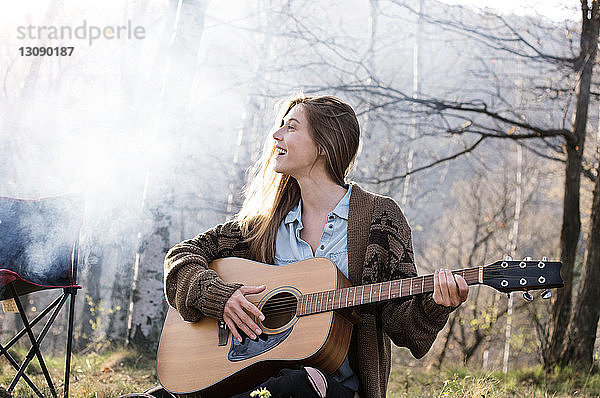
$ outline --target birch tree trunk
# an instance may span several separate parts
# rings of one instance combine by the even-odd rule
[[[114,242],[109,250],[109,261],[116,265],[110,296],[110,304],[106,334],[108,341],[115,346],[123,346],[127,340],[128,334],[128,313],[131,296],[130,290],[133,282],[133,272],[135,265],[135,256],[131,254],[138,250],[139,242],[136,234],[141,228],[139,224],[131,225],[121,230],[122,235],[119,241]],[[130,46],[123,50],[122,56],[130,61],[123,64],[122,85],[127,97],[132,99],[131,111],[135,119],[142,120],[146,118],[135,112],[148,112],[148,94],[155,92],[157,84],[150,84],[141,77],[145,74],[149,65],[135,61],[140,58],[141,46]],[[156,55],[149,69],[153,71],[150,77],[150,82],[160,82],[163,77],[159,71],[164,70],[165,56],[169,49],[169,44],[176,15],[176,6],[168,6],[162,13],[164,20]],[[125,6],[123,18],[126,19],[130,15],[147,17],[155,12],[149,4],[133,3]],[[141,189],[131,190],[132,197],[127,199],[127,203],[134,203],[139,199]],[[139,141],[147,140],[147,126],[140,126]],[[159,99],[157,94],[155,97],[157,105]],[[136,180],[127,183],[136,184]]]
[[[127,334],[126,344],[147,351],[155,351],[157,346],[167,306],[163,292],[163,265],[164,257],[171,245],[169,235],[174,193],[166,188],[170,185],[166,182],[176,174],[177,162],[182,160],[174,154],[171,159],[163,158],[166,167],[154,170],[147,169],[141,207],[144,214],[149,208],[152,215],[151,233],[139,233],[139,248],[136,254],[128,313]],[[207,2],[203,0],[189,1],[179,0],[168,52],[162,86],[159,98],[153,137],[157,136],[159,132],[168,136],[173,140],[178,140],[177,135],[180,131],[180,125],[172,125],[173,121],[184,123],[186,111],[190,111],[186,104],[189,99],[197,67],[196,62],[201,39]],[[150,157],[158,156],[152,147],[150,151]]]
[[[153,214],[153,232],[143,240],[142,247],[136,255],[131,299],[128,322],[128,343],[137,348],[153,352],[159,339],[166,310],[166,304],[163,297],[163,263],[165,255],[170,246],[169,231],[171,224],[171,218],[163,214],[159,209],[154,209]]]

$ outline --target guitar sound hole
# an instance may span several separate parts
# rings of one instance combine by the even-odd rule
[[[267,300],[262,309],[263,314],[265,315],[265,320],[261,322],[264,326],[270,329],[276,329],[285,325],[291,321],[296,314],[297,300],[293,294],[286,292],[276,294]]]

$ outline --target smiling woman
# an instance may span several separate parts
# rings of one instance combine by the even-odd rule
[[[283,110],[278,127],[267,140],[262,159],[255,167],[253,180],[246,193],[246,200],[237,218],[177,245],[167,253],[165,261],[165,290],[168,301],[186,321],[194,322],[208,316],[218,319],[222,330],[232,332],[220,335],[224,347],[233,347],[223,360],[231,359],[236,347],[255,346],[247,338],[259,345],[270,336],[294,341],[300,331],[279,336],[270,329],[283,323],[255,302],[251,302],[246,296],[272,293],[270,283],[262,278],[256,283],[242,284],[243,277],[229,279],[227,272],[211,262],[224,257],[240,257],[281,267],[290,276],[296,266],[311,273],[307,260],[322,256],[333,262],[339,274],[347,278],[343,284],[362,285],[416,276],[410,229],[401,211],[392,199],[366,192],[354,183],[345,182],[359,147],[360,128],[352,106],[332,96],[292,98]],[[280,368],[252,378],[252,383],[230,383],[227,396],[248,397],[254,384],[267,380],[259,386],[268,389],[273,397],[353,397],[357,394],[370,398],[385,396],[391,361],[390,338],[396,345],[408,347],[416,358],[420,358],[429,350],[437,334],[446,323],[449,313],[467,299],[468,287],[464,279],[445,269],[435,273],[433,294],[423,294],[407,300],[392,300],[375,307],[359,307],[360,320],[349,333],[340,338],[350,344],[349,349],[328,365],[305,356],[302,363],[282,362]],[[208,386],[220,385],[221,380],[212,380],[208,370],[202,374]],[[248,265],[243,272],[256,275],[257,271]],[[309,367],[322,364],[328,371]],[[228,363],[227,368],[241,366]]]
[[[299,200],[300,192],[299,179],[329,181],[335,190],[345,185],[344,179],[351,169],[359,148],[360,130],[359,123],[351,106],[336,98],[327,96],[307,98],[301,96],[291,100],[283,109],[280,126],[272,135],[275,141],[268,138],[265,147],[262,160],[255,165],[255,177],[246,192],[246,199],[238,217],[242,230],[248,234],[252,252],[259,261],[271,262],[274,258],[274,240],[278,225],[285,216]]]

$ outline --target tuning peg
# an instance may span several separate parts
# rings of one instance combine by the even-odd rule
[[[532,261],[532,257],[528,256],[527,256],[523,258],[523,261]]]
[[[528,291],[524,291],[526,292],[523,292],[523,298],[527,301],[533,301],[534,299],[532,295]]]
[[[545,256],[543,256],[542,259],[543,262],[546,262],[547,261],[547,257]]]
[[[511,256],[507,255],[505,257],[505,261],[511,261],[513,260]]]
[[[541,295],[542,299],[547,299],[551,298],[552,293],[551,292],[550,290],[544,290]]]

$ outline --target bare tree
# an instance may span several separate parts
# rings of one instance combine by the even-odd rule
[[[172,225],[173,200],[174,196],[173,189],[168,182],[171,177],[168,172],[176,170],[177,163],[163,157],[163,169],[153,168],[147,171],[144,191],[141,206],[143,213],[150,212],[152,225],[150,234],[140,233],[140,242],[135,261],[128,312],[127,343],[141,349],[152,351],[157,346],[164,317],[166,313],[166,304],[162,291],[162,281],[164,256],[171,245],[170,232]],[[198,51],[202,34],[207,2],[203,0],[189,1],[180,0],[177,5],[177,13],[170,36],[170,44],[165,69],[162,76],[162,85],[158,100],[154,129],[156,134],[175,135],[178,127],[168,123],[177,115],[181,116],[175,120],[185,121],[185,113],[189,111],[185,104],[191,99],[190,92],[197,69]],[[158,158],[161,153],[156,147],[151,155]]]
[[[533,37],[531,31],[524,32],[510,24],[505,18],[497,15],[487,15],[495,21],[492,31],[476,24],[421,13],[406,4],[397,2],[400,6],[436,25],[472,39],[493,50],[507,54],[534,68],[544,68],[562,77],[561,82],[574,82],[573,95],[560,99],[565,117],[572,108],[573,122],[569,125],[563,116],[556,127],[548,126],[546,120],[537,120],[535,108],[518,109],[498,93],[494,94],[498,101],[494,107],[475,93],[469,93],[474,99],[467,101],[442,99],[438,97],[423,95],[415,99],[402,89],[394,86],[382,84],[344,84],[337,87],[340,91],[379,99],[380,108],[387,107],[397,110],[397,104],[418,103],[424,114],[437,115],[439,132],[462,137],[477,137],[468,141],[464,149],[422,167],[403,173],[382,178],[378,176],[371,180],[375,183],[385,183],[408,176],[429,167],[473,151],[485,140],[503,138],[517,141],[535,153],[546,158],[564,161],[565,167],[562,226],[560,236],[560,258],[563,263],[563,277],[566,289],[559,290],[553,299],[553,312],[548,329],[547,343],[543,350],[544,363],[549,367],[559,360],[572,306],[573,272],[581,229],[580,208],[581,175],[595,180],[595,175],[583,166],[590,163],[585,159],[584,150],[588,127],[588,115],[598,39],[598,23],[599,14],[597,1],[581,1],[582,18],[579,50],[572,56],[550,54],[543,46],[544,40],[540,37]],[[549,85],[538,84],[535,88],[550,91]],[[596,330],[590,326],[586,330]],[[490,96],[483,91],[481,95]]]

